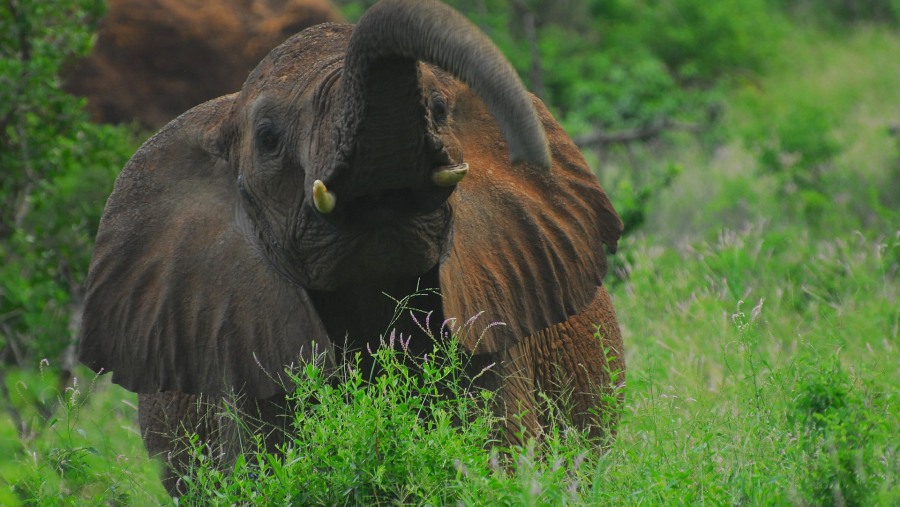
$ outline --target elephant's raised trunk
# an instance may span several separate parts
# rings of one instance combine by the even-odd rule
[[[408,88],[417,86],[417,61],[430,62],[448,71],[469,85],[482,99],[495,118],[509,146],[510,158],[513,162],[526,162],[545,169],[550,167],[550,152],[544,131],[529,97],[515,71],[489,39],[460,14],[439,2],[430,0],[383,0],[367,11],[358,24],[349,43],[342,75],[342,105],[335,112],[336,165],[347,164],[353,156],[362,123],[369,122],[376,106],[400,118],[388,128],[414,130],[413,126],[396,125],[404,118],[398,110],[411,107],[422,108],[417,90]],[[405,93],[407,105],[392,101]],[[384,78],[389,76],[390,80],[386,86]]]

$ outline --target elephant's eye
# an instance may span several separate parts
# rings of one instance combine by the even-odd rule
[[[447,104],[445,100],[442,96],[438,95],[432,98],[431,105],[432,119],[437,126],[442,126],[447,124],[448,116],[449,113]]]
[[[256,130],[255,143],[258,151],[265,153],[272,153],[278,150],[281,140],[280,133],[271,125],[266,124],[261,126]]]

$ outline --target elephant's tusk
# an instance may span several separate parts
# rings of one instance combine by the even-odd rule
[[[313,187],[313,197],[314,205],[317,211],[322,214],[329,214],[334,210],[336,203],[336,197],[334,193],[327,190],[324,184],[321,180],[315,180]]]
[[[467,163],[462,163],[454,166],[446,166],[439,169],[432,174],[432,181],[436,186],[443,187],[447,187],[455,185],[462,181],[466,175],[469,167]]]

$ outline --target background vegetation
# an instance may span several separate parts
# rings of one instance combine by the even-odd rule
[[[412,376],[393,351],[380,353],[389,374],[371,385],[348,370],[345,384],[331,388],[314,366],[306,371],[298,399],[319,399],[315,410],[297,418],[297,445],[284,456],[241,459],[232,475],[223,475],[199,462],[194,499],[226,505],[253,497],[253,504],[441,504],[492,505],[603,504],[900,505],[900,340],[900,59],[900,4],[895,0],[721,0],[453,0],[454,5],[491,35],[584,151],[629,227],[609,281],[626,341],[627,383],[618,438],[601,454],[559,420],[544,443],[509,450],[508,457],[484,451],[492,418],[476,409],[451,350],[425,368],[425,377]],[[0,408],[0,505],[128,505],[169,504],[136,431],[134,396],[72,365],[71,352],[83,282],[99,214],[117,172],[147,133],[88,123],[80,100],[59,91],[59,66],[90,49],[91,34],[105,6],[98,0],[10,0],[0,3]],[[353,20],[371,1],[336,1]],[[457,397],[433,396],[449,383]]]

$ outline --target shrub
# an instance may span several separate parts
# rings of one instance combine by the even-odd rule
[[[900,24],[900,1],[896,0],[773,0],[771,1],[798,19],[809,20],[837,29],[844,27],[849,24],[866,23],[878,23],[892,25]]]
[[[193,448],[194,468],[185,479],[189,492],[180,500],[186,504],[223,505],[258,503],[269,505],[541,505],[583,502],[579,493],[590,485],[590,473],[600,455],[600,447],[588,435],[572,428],[555,402],[545,397],[549,427],[541,440],[507,448],[496,442],[499,423],[492,409],[493,394],[474,386],[475,379],[465,373],[465,357],[456,338],[446,335],[435,343],[435,350],[422,357],[411,357],[407,347],[409,337],[392,335],[373,355],[378,373],[374,376],[360,368],[360,353],[339,371],[328,373],[321,363],[308,363],[293,373],[296,389],[290,397],[296,407],[287,444],[276,454],[265,452],[258,436],[247,439],[258,452],[241,455],[229,470],[221,470],[207,458],[209,450],[198,442]],[[621,399],[614,394],[607,398],[615,411],[621,412]],[[477,321],[473,318],[462,331],[476,333]],[[240,428],[240,414],[227,414],[237,419]],[[615,380],[620,372],[610,372]]]
[[[295,415],[283,453],[267,454],[257,445],[259,452],[239,457],[232,470],[222,471],[203,458],[207,450],[199,444],[194,449],[196,468],[187,479],[188,493],[182,500],[191,505],[196,503],[226,505],[262,499],[292,505],[448,504],[460,495],[452,481],[471,460],[481,456],[493,433],[494,417],[484,409],[488,394],[470,387],[470,380],[462,378],[458,343],[454,341],[423,357],[410,358],[404,345],[409,338],[392,336],[389,341],[373,353],[379,374],[372,379],[360,366],[361,352],[339,371],[329,374],[321,363],[308,363],[292,374],[296,389],[290,397],[295,406]]]
[[[784,203],[796,203],[799,212],[807,218],[817,219],[829,204],[830,173],[836,159],[840,154],[843,146],[834,138],[834,130],[837,125],[836,119],[821,105],[797,102],[780,119],[776,119],[774,125],[768,122],[762,123],[747,136],[748,144],[755,151],[761,170],[776,177],[780,195],[785,198]]]
[[[104,8],[103,0],[56,0],[47,2],[4,2],[0,8],[0,179],[0,256],[4,261],[0,266],[0,363],[36,367],[38,359],[49,358],[58,366],[57,359],[72,342],[81,296],[81,281],[87,270],[94,235],[104,203],[115,176],[133,150],[134,142],[124,129],[91,124],[83,110],[83,101],[61,92],[58,71],[69,59],[87,53],[92,43],[92,32]]]
[[[881,415],[890,409],[890,401],[851,377],[836,356],[822,360],[818,358],[802,358],[798,361],[800,376],[795,388],[794,411],[788,417],[795,425],[804,450],[806,473],[803,477],[800,494],[811,504],[856,506],[874,504],[879,488],[888,478],[883,475],[885,468],[879,461],[891,457],[880,455],[876,442],[885,442],[894,429],[887,427],[888,418]]]

